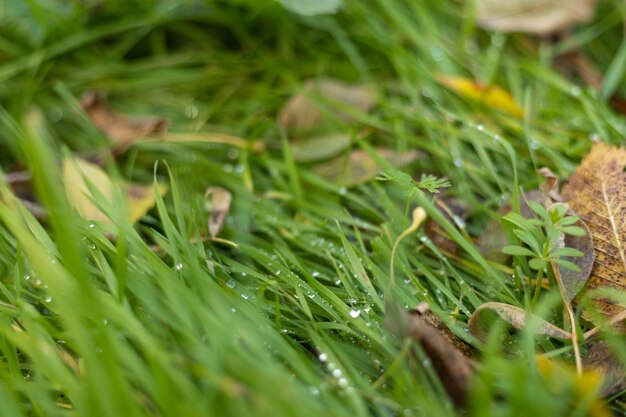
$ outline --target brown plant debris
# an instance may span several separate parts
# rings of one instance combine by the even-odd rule
[[[574,211],[586,224],[592,236],[595,255],[595,262],[587,283],[587,289],[609,288],[621,291],[626,291],[626,207],[624,203],[626,199],[626,149],[613,147],[605,144],[596,143],[588,155],[581,163],[562,191],[562,196]],[[592,296],[597,310],[609,319],[625,310],[610,299]],[[587,312],[584,317],[589,317]]]
[[[137,140],[147,136],[166,132],[169,127],[169,120],[160,117],[138,118],[132,118],[112,110],[110,108],[106,98],[102,93],[92,91],[84,94],[81,98],[80,103],[82,107],[89,116],[96,127],[114,142],[113,154],[122,153],[131,144]]]

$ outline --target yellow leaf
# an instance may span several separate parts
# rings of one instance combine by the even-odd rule
[[[113,223],[109,216],[101,211],[93,202],[94,198],[89,188],[95,189],[107,202],[112,203],[116,185],[102,168],[94,164],[81,159],[65,158],[62,164],[62,169],[66,195],[71,206],[85,219],[111,224]],[[155,205],[155,195],[152,187],[134,183],[122,183],[118,184],[125,193],[127,217],[131,223],[135,223],[149,210]],[[163,195],[166,191],[166,186],[159,186],[159,192]]]
[[[611,413],[600,397],[601,393],[603,378],[602,373],[596,370],[586,371],[579,377],[573,368],[558,363],[542,355],[537,355],[535,358],[538,372],[545,381],[551,391],[556,395],[562,396],[569,393],[572,398],[572,406],[578,410],[582,407],[586,407],[587,413],[582,415],[593,417],[610,417]]]
[[[67,158],[63,161],[63,165],[62,169],[66,195],[71,206],[84,218],[90,220],[98,221],[111,224],[110,220],[93,202],[93,197],[85,180],[85,177],[107,200],[111,200],[114,190],[114,185],[110,178],[101,168],[96,165],[80,159],[75,160]]]
[[[464,97],[483,104],[495,109],[509,114],[522,119],[524,113],[522,108],[508,92],[500,87],[492,85],[484,85],[479,82],[461,77],[442,76],[438,78],[442,84]]]
[[[211,196],[210,204],[211,214],[208,220],[208,227],[211,237],[215,238],[221,231],[225,223],[229,211],[232,198],[232,194],[227,190],[221,187],[208,187],[205,193],[205,199]]]

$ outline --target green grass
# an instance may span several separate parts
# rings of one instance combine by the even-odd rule
[[[565,179],[596,138],[618,145],[626,134],[625,120],[604,102],[611,92],[626,94],[622,24],[625,10],[617,0],[601,2],[596,18],[565,39],[549,45],[523,35],[487,34],[474,26],[469,3],[408,0],[348,0],[337,15],[310,17],[292,15],[272,1],[74,1],[35,0],[0,2],[0,162],[5,172],[25,167],[33,171],[38,198],[51,213],[43,226],[13,200],[3,185],[0,202],[0,415],[12,416],[447,416],[458,415],[421,350],[393,337],[383,327],[391,248],[411,219],[406,207],[422,206],[462,248],[458,257],[447,257],[420,231],[404,239],[395,261],[396,285],[393,296],[405,308],[426,301],[466,340],[466,318],[484,301],[501,301],[524,307],[531,294],[511,278],[511,263],[501,265],[484,259],[473,242],[518,188],[533,189],[541,182],[535,168],[547,165]],[[283,104],[308,78],[321,76],[374,84],[381,94],[375,110],[350,125],[335,119],[333,129],[354,133],[352,148],[380,146],[399,151],[418,149],[425,154],[404,171],[446,177],[452,185],[445,193],[468,206],[467,230],[459,231],[436,210],[430,193],[408,195],[394,182],[375,181],[348,190],[313,175],[308,165],[294,163],[275,117]],[[223,132],[266,143],[264,153],[217,144],[136,143],[120,159],[107,161],[111,173],[133,181],[167,183],[170,191],[139,224],[129,225],[119,205],[102,202],[119,227],[117,239],[109,240],[107,227],[80,219],[65,201],[57,163],[64,151],[88,154],[106,147],[106,139],[79,108],[80,94],[94,89],[108,92],[113,108],[126,113],[169,117],[172,132]],[[584,407],[570,408],[571,393],[556,394],[538,377],[532,359],[534,351],[547,351],[572,363],[570,348],[523,333],[519,339],[519,358],[512,362],[493,345],[485,351],[469,414],[485,416],[587,415]],[[440,74],[463,76],[506,87],[526,110],[523,122],[462,99],[436,81]],[[580,46],[611,79],[599,93],[564,78],[550,65],[554,55]],[[238,243],[239,248],[191,239],[206,229],[203,190],[217,184],[233,192],[233,205],[222,237]],[[553,293],[533,308],[540,312],[559,304]],[[615,413],[625,414],[623,392],[610,401]],[[623,338],[617,354],[626,359]],[[360,139],[364,127],[372,133]]]

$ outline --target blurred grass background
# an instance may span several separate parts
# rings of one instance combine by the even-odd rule
[[[0,240],[0,416],[195,416],[216,415],[321,416],[462,416],[450,403],[428,360],[417,347],[398,341],[384,330],[383,294],[389,282],[388,268],[393,241],[409,224],[406,193],[394,183],[376,181],[348,189],[313,175],[308,164],[294,164],[275,115],[308,78],[328,77],[375,86],[380,95],[374,111],[351,123],[333,120],[332,127],[353,133],[352,149],[373,145],[401,152],[418,149],[425,155],[403,170],[417,177],[424,172],[449,179],[451,186],[445,194],[467,206],[467,225],[456,241],[470,246],[517,187],[533,189],[541,182],[535,168],[547,165],[565,179],[596,139],[619,145],[626,131],[625,119],[607,106],[607,96],[559,74],[551,63],[556,56],[580,48],[603,72],[612,67],[614,93],[625,95],[624,64],[615,53],[626,44],[622,29],[626,9],[620,0],[602,1],[594,19],[563,39],[549,43],[521,34],[486,33],[475,26],[471,2],[410,0],[346,0],[336,14],[301,16],[270,0],[204,1],[129,0],[123,1],[6,0],[0,3],[0,163],[5,172],[28,167],[34,174],[38,198],[51,213],[44,228],[2,190]],[[209,143],[137,142],[121,157],[106,164],[111,172],[127,180],[168,182],[170,191],[135,228],[123,220],[120,207],[110,207],[112,217],[120,220],[117,240],[107,238],[107,229],[76,217],[65,200],[56,161],[65,151],[86,154],[107,148],[107,138],[93,126],[78,104],[81,94],[94,89],[108,93],[112,107],[127,114],[167,116],[176,133],[219,132],[265,142],[265,152]],[[404,241],[397,256],[395,297],[407,308],[426,300],[460,337],[467,339],[466,321],[473,310],[484,301],[501,301],[523,306],[529,295],[511,279],[510,265],[485,261],[478,252],[446,257],[421,230]],[[486,352],[468,414],[490,416],[594,415],[588,404],[572,402],[581,393],[569,386],[557,391],[538,376],[532,361],[535,347],[571,362],[570,349],[523,333],[518,340],[520,355],[514,362],[494,346]],[[522,121],[464,99],[438,82],[439,75],[454,75],[504,87],[525,109]],[[233,192],[233,205],[222,237],[238,243],[240,248],[189,239],[207,226],[203,194],[208,185],[220,185]],[[624,393],[610,400],[614,413],[624,414]],[[419,200],[431,214],[435,209],[431,196]],[[537,310],[559,302],[549,295]],[[618,354],[625,360],[626,348],[617,340]]]

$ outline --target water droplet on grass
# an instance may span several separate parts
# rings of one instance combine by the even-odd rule
[[[360,315],[362,310],[354,309],[350,311],[349,314],[352,318],[358,318]]]

